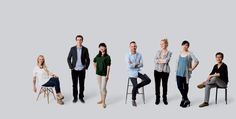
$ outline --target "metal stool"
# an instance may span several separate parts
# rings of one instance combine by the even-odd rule
[[[129,94],[131,94],[131,95],[133,94],[129,92],[129,87],[133,87],[132,83],[131,85],[130,82],[130,78],[128,78],[127,88],[126,93],[125,105],[126,103],[127,105],[127,99]],[[145,98],[144,87],[141,87],[142,92],[138,92],[137,94],[142,95],[143,99],[143,103],[145,104]]]
[[[44,93],[44,98],[46,94],[47,98],[47,100],[49,105],[49,94],[52,93],[54,97],[55,101],[56,100],[55,93],[54,95],[53,87],[49,87],[41,86],[41,88],[37,97],[36,101],[38,101],[40,94],[42,94],[43,91]]]
[[[217,99],[218,93],[218,89],[225,89],[225,101],[227,105],[227,87],[221,87],[217,86],[216,89],[216,95],[215,100],[215,104],[217,104]]]

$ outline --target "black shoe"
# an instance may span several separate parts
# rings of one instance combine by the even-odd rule
[[[185,101],[183,98],[180,104],[181,108],[182,106],[183,108]]]
[[[79,99],[81,103],[85,103],[84,99],[82,98]]]
[[[156,99],[155,103],[157,106],[160,102],[160,99]]]
[[[182,107],[184,108],[189,107],[190,107],[190,101],[189,100],[185,100],[185,101]]]
[[[75,97],[72,102],[75,103],[78,101],[77,97],[76,99]]]
[[[132,101],[132,106],[137,107],[137,104],[135,100]]]
[[[163,103],[166,105],[168,105],[168,103],[167,99],[163,99]]]

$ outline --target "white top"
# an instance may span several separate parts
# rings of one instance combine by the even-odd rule
[[[47,82],[50,78],[50,77],[44,69],[39,68],[39,66],[35,66],[34,70],[33,71],[33,77],[36,77],[36,82],[38,83],[35,83],[39,85],[37,86],[41,86]]]

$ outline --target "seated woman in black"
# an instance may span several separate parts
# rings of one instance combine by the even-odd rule
[[[205,97],[204,102],[200,105],[198,106],[200,107],[204,107],[209,105],[210,91],[211,88],[220,87],[226,87],[228,82],[228,71],[227,66],[226,64],[222,62],[224,57],[223,53],[219,52],[217,54],[216,52],[216,56],[215,54],[217,64],[215,64],[212,71],[208,77],[206,81],[198,85],[197,87],[200,88],[200,89],[205,87]]]

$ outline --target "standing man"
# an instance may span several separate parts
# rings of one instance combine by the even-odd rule
[[[132,104],[135,108],[137,105],[135,99],[136,101],[136,95],[138,91],[138,89],[144,86],[149,84],[151,81],[151,79],[145,74],[140,73],[140,71],[143,66],[143,59],[141,54],[136,51],[137,49],[137,45],[135,41],[131,41],[129,46],[130,48],[130,53],[127,55],[126,60],[126,61],[128,65],[129,81],[130,79],[133,85],[132,96]],[[139,78],[143,81],[142,82],[138,84],[137,82],[137,78]]]
[[[89,53],[87,48],[82,45],[83,41],[83,36],[81,35],[77,35],[75,39],[76,41],[76,46],[71,47],[69,54],[67,58],[67,60],[70,70],[71,68],[71,72],[73,87],[73,94],[74,100],[73,98],[73,103],[76,103],[78,100],[78,80],[79,82],[79,99],[82,103],[86,103],[85,102],[83,98],[84,98],[84,86],[86,71],[88,69],[90,62]]]

